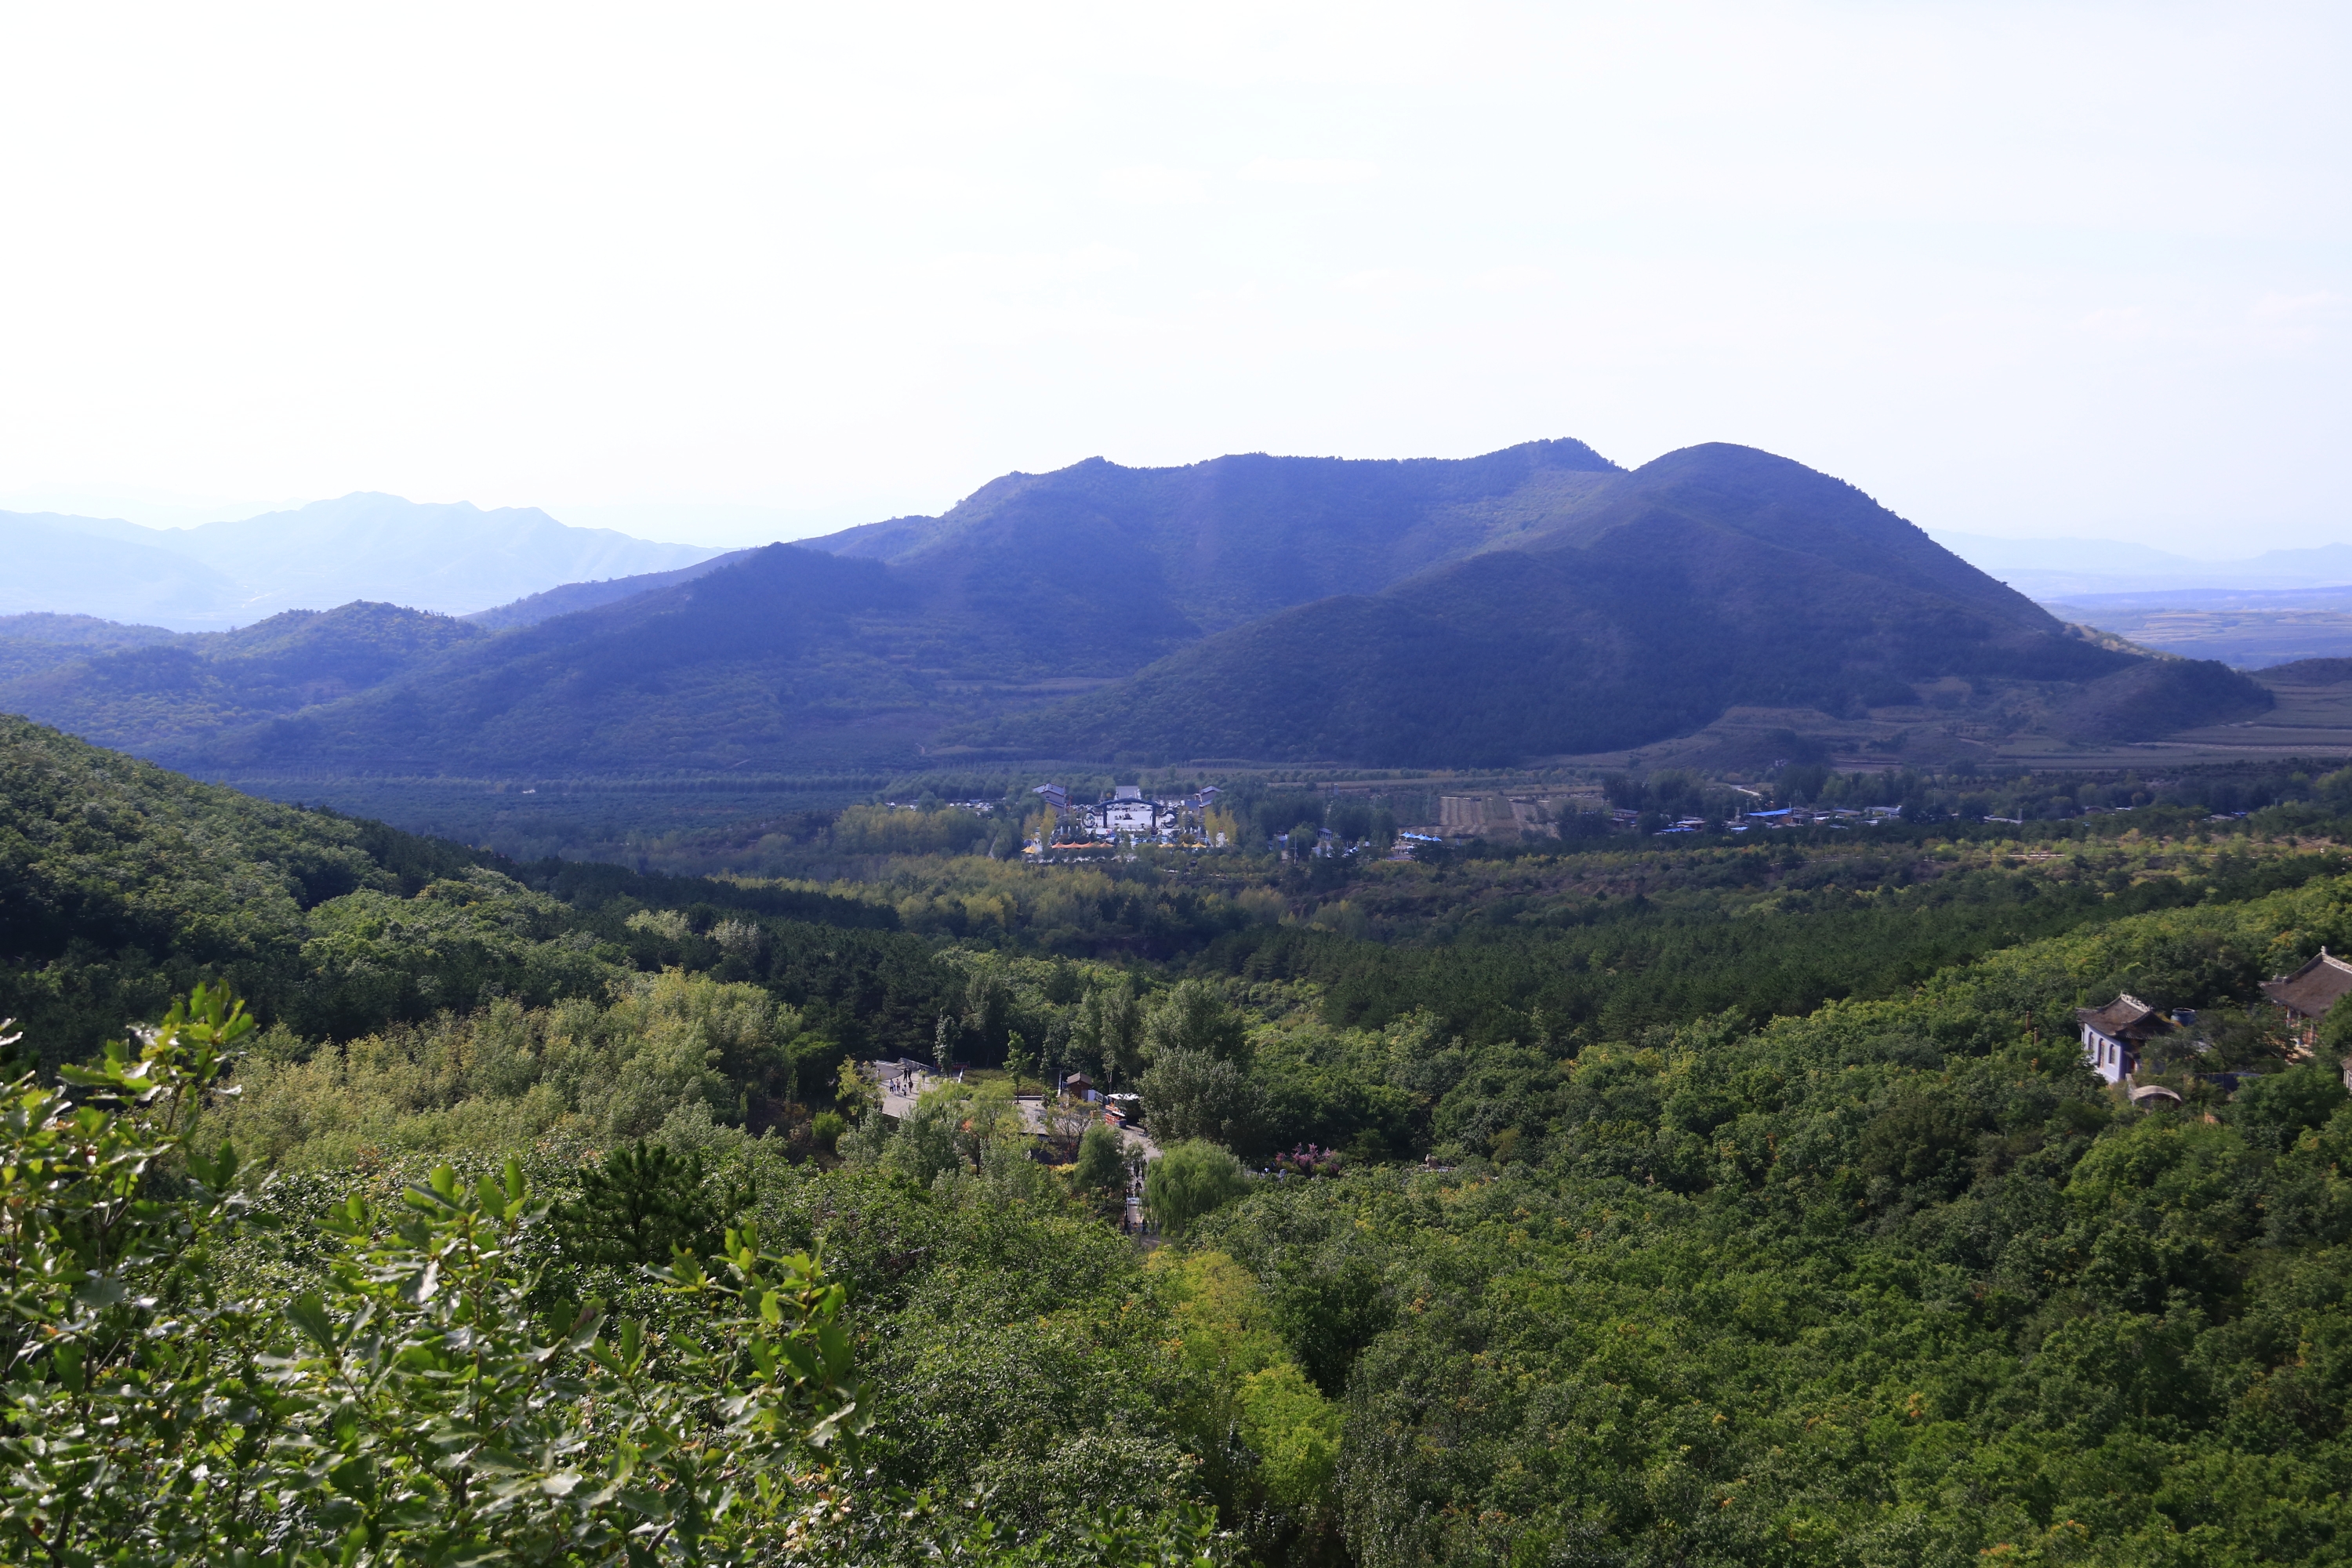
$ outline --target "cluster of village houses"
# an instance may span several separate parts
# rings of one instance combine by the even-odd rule
[[[2076,1010],[2085,1061],[2106,1082],[2125,1087],[2134,1103],[2179,1103],[2181,1096],[2167,1086],[2138,1081],[2143,1076],[2153,1077],[2147,1059],[2161,1043],[2192,1058],[2210,1048],[2198,1035],[2198,1015],[2191,1009],[2161,1009],[2126,993],[2102,1006]],[[2309,1060],[2317,1053],[2319,1027],[2330,1009],[2352,991],[2352,963],[2332,955],[2323,947],[2318,954],[2293,972],[2263,984],[2260,991],[2284,1011],[2294,1060]],[[2347,1089],[2352,1089],[2352,1057],[2341,1064]],[[2200,1074],[2234,1087],[2237,1074]]]
[[[1092,802],[1075,801],[1065,784],[1047,784],[1031,790],[1045,812],[1046,829],[1024,847],[1031,859],[1082,858],[1148,844],[1199,849],[1235,847],[1234,825],[1213,822],[1221,792],[1214,784],[1172,797],[1149,796],[1139,784],[1117,785],[1109,796]],[[1599,795],[1575,793],[1442,795],[1437,797],[1438,821],[1403,827],[1392,845],[1349,845],[1326,830],[1311,841],[1293,842],[1293,834],[1276,835],[1267,846],[1288,858],[1384,852],[1390,859],[1407,860],[1426,848],[1477,839],[1556,837],[1565,815],[1600,812],[1617,831],[1634,832],[1643,814],[1631,809],[1607,809]],[[1758,792],[1743,791],[1757,797],[1759,805],[1721,820],[1685,815],[1655,829],[1660,834],[1694,834],[1719,829],[1736,834],[1782,828],[1871,826],[1901,819],[1899,805],[1763,807]],[[982,816],[1001,809],[995,801],[947,802]]]
[[[1026,846],[1030,856],[1050,858],[1144,843],[1205,848],[1228,847],[1234,828],[1212,823],[1221,792],[1213,785],[1173,798],[1150,798],[1139,785],[1117,785],[1109,797],[1094,803],[1074,803],[1066,786],[1054,783],[1032,790],[1050,814],[1047,833]],[[1556,814],[1574,797],[1549,795],[1440,795],[1440,821],[1404,829],[1394,845],[1353,846],[1339,840],[1327,828],[1307,838],[1296,832],[1275,835],[1269,846],[1287,858],[1342,856],[1370,848],[1398,859],[1411,859],[1414,848],[1495,834],[1556,833]]]
[[[1432,842],[1489,837],[1557,836],[1559,816],[1569,812],[1602,810],[1600,797],[1590,795],[1502,795],[1439,796],[1439,822],[1412,833]],[[1776,827],[1873,825],[1900,818],[1901,807],[1882,805],[1857,808],[1794,806],[1766,809],[1759,806],[1727,819],[1721,826],[1734,833]],[[1705,816],[1683,816],[1657,831],[1664,833],[1697,833],[1716,825]],[[1619,807],[1605,811],[1613,827],[1633,831],[1643,814]]]
[[[1147,796],[1140,785],[1118,784],[1108,796],[1093,802],[1075,801],[1066,784],[1047,784],[1032,789],[1045,813],[1045,831],[1024,845],[1031,859],[1078,858],[1148,844],[1200,849],[1235,847],[1234,825],[1213,822],[1221,792],[1214,784],[1172,797]],[[1349,845],[1325,829],[1311,840],[1293,842],[1294,834],[1276,834],[1268,846],[1287,858],[1385,852],[1391,859],[1410,860],[1418,850],[1484,837],[1555,837],[1563,814],[1603,810],[1600,797],[1572,794],[1466,795],[1438,795],[1438,821],[1402,828],[1393,845]],[[1720,825],[1735,834],[1761,828],[1874,824],[1899,817],[1899,807],[1874,806],[1857,809],[1790,807],[1752,810]],[[1657,830],[1665,833],[1697,833],[1717,826],[1706,817],[1685,816]],[[1615,828],[1633,832],[1642,814],[1622,809],[1606,812]],[[1001,809],[997,801],[975,800],[944,803],[982,816]]]
[[[1033,790],[1047,811],[1047,833],[1025,846],[1030,857],[1050,858],[1143,843],[1223,848],[1230,833],[1209,825],[1221,791],[1213,785],[1171,799],[1148,798],[1139,785],[1118,785],[1108,799],[1074,805],[1066,786],[1048,784]],[[2159,1008],[2126,993],[2102,1006],[2076,1010],[2085,1061],[2105,1081],[2124,1086],[2137,1103],[2179,1101],[2178,1092],[2160,1084],[2137,1082],[2150,1045],[2161,1040],[2201,1055],[2194,1010]],[[1410,859],[1416,848],[1500,834],[1556,834],[1559,813],[1587,806],[1578,796],[1449,795],[1439,796],[1439,822],[1402,831],[1390,858]],[[2323,950],[2299,969],[2262,984],[2263,994],[2284,1009],[2299,1060],[2315,1054],[2320,1022],[2352,988],[2352,963]],[[1725,825],[1732,832],[1782,826],[1873,824],[1900,816],[1896,806],[1854,808],[1751,810]],[[1133,1095],[1102,1096],[1082,1074],[1073,1074],[1060,1087],[1061,1096],[1101,1105],[1104,1119],[1140,1138],[1139,1108]],[[910,1086],[929,1067],[910,1061],[869,1063],[868,1069],[887,1091]],[[1326,829],[1312,843],[1291,844],[1287,834],[1275,843],[1287,857],[1347,853]],[[1696,832],[1710,826],[1706,818],[1684,817],[1662,832]],[[1608,814],[1622,826],[1632,827],[1639,814],[1618,809]],[[2342,1064],[2346,1086],[2352,1089],[2352,1056]],[[973,802],[971,808],[987,811],[993,803]]]

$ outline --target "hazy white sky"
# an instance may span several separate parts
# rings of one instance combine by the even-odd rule
[[[1576,435],[1628,465],[1708,438],[1759,444],[1851,479],[1923,525],[1996,534],[2110,534],[2208,555],[2352,537],[2342,474],[2352,340],[2350,8],[2338,5],[1660,4],[1591,5],[0,5],[0,502],[185,522],[362,489],[549,510],[652,536],[730,543],[948,504],[995,474],[1101,456],[1137,465],[1237,452],[1462,456],[1538,437]]]

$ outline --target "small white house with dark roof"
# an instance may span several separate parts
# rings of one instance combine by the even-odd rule
[[[2082,1030],[2082,1042],[2088,1064],[2108,1083],[2120,1083],[2137,1069],[2140,1048],[2149,1038],[2172,1032],[2177,1026],[2163,1011],[2125,993],[2103,1007],[2076,1009],[2076,1016]]]

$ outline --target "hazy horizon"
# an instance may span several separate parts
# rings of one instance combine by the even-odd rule
[[[940,514],[978,487],[978,483],[940,502],[850,504],[797,510],[737,504],[634,502],[583,504],[560,509],[525,501],[503,503],[542,511],[567,526],[618,531],[646,542],[735,548],[809,539],[893,517]],[[37,491],[23,497],[0,493],[0,512],[44,512],[121,521],[164,532],[284,511],[362,492],[347,490],[330,495],[257,503],[217,502],[207,506],[182,499],[109,496],[105,492]],[[1922,524],[1931,535],[1975,564],[1978,544],[2049,546],[2114,545],[2160,552],[2180,560],[2218,564],[2245,561],[2275,550],[2308,549],[2352,542],[2352,526],[2333,536],[2317,536],[2284,545],[2239,545],[2226,550],[2213,541],[2159,545],[2126,533],[2011,533]],[[425,503],[471,501],[472,497],[400,497]]]
[[[1624,464],[1716,438],[1764,447],[1852,481],[1925,526],[1989,535],[2122,537],[2179,552],[2306,545],[2347,531],[2334,456],[2347,408],[2347,16],[2326,7],[1710,5],[1673,8],[1210,6],[1174,18],[1045,6],[1011,19],[949,7],[822,14],[742,7],[635,19],[547,10],[147,12],[136,27],[74,9],[18,10],[0,28],[0,145],[13,221],[0,271],[16,311],[0,405],[0,505],[37,496],[130,499],[173,521],[362,489],[764,530],[939,509],[1003,470],[1047,471],[1093,455],[1149,467],[1246,450],[1372,458],[1464,456],[1538,436],[1574,435]]]

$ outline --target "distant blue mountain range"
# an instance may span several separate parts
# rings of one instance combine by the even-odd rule
[[[359,600],[382,601],[451,615],[486,610],[564,584],[679,570],[721,554],[718,549],[642,541],[612,531],[570,527],[537,509],[481,509],[467,503],[416,503],[394,496],[362,492],[291,510],[182,530],[148,529],[127,521],[47,513],[0,512],[0,556],[9,566],[0,577],[0,615],[47,612],[199,631],[248,625],[288,609],[324,609]]]
[[[1930,529],[1930,537],[1971,564],[2039,601],[2076,600],[2089,595],[2280,590],[2352,585],[2352,544],[2336,543],[2309,548],[2273,551],[2243,559],[2207,562],[2128,542],[2075,538],[2010,539]]]

